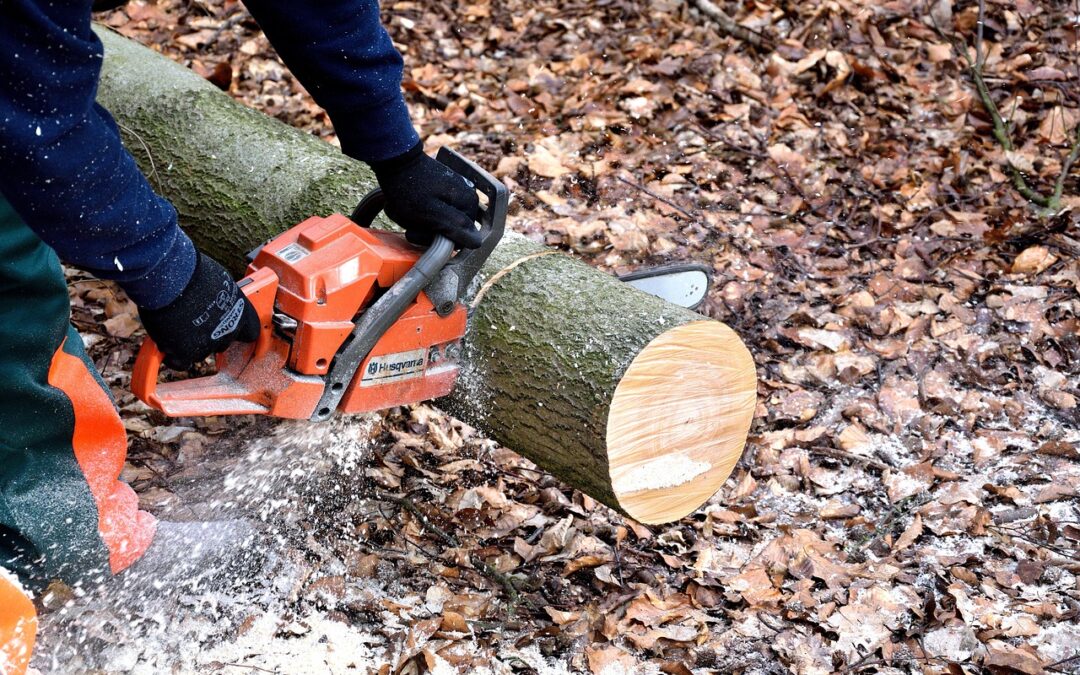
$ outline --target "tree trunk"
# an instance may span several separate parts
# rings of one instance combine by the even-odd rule
[[[462,375],[453,394],[436,403],[578,489],[643,523],[662,523],[681,518],[703,504],[725,481],[741,453],[757,401],[754,362],[744,345],[727,326],[639,292],[608,275],[508,232],[473,285]],[[241,105],[183,67],[109,31],[99,29],[107,54],[98,100],[116,116],[126,143],[156,189],[176,205],[182,225],[202,249],[240,271],[246,251],[313,214],[347,213],[375,182],[365,166],[345,157],[328,144]]]

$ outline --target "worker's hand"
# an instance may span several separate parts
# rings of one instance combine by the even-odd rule
[[[192,279],[178,297],[167,306],[157,309],[140,309],[140,317],[147,332],[164,355],[164,364],[175,370],[186,370],[211,354],[221,352],[235,341],[252,342],[258,338],[260,326],[257,312],[229,274],[218,262],[199,252]]]
[[[479,211],[479,201],[474,187],[463,177],[424,153],[421,142],[399,157],[370,164],[386,197],[385,212],[393,221],[405,229],[408,241],[418,245],[429,246],[435,234],[441,234],[462,248],[478,248],[484,239],[475,224]]]

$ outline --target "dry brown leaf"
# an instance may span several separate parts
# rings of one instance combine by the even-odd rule
[[[1028,248],[1021,252],[1014,260],[1010,271],[1015,274],[1038,274],[1054,264],[1058,259],[1047,247],[1039,245]]]
[[[923,527],[921,515],[916,514],[912,522],[904,531],[896,541],[893,547],[893,551],[901,551],[907,548],[913,544],[923,532]]]
[[[1042,675],[1045,671],[1042,661],[1030,647],[1015,647],[996,640],[991,640],[987,646],[987,655],[983,662],[983,666],[994,666],[1013,669],[1019,672],[1029,675]]]
[[[550,178],[557,178],[572,172],[552,152],[549,148],[542,144],[537,144],[533,148],[527,155],[527,163],[530,170],[538,175]]]
[[[638,665],[637,659],[627,652],[612,645],[606,645],[601,647],[593,646],[586,647],[585,653],[591,675],[624,675],[635,671]]]
[[[119,314],[103,322],[108,335],[119,338],[128,338],[141,328],[140,322],[130,314]]]

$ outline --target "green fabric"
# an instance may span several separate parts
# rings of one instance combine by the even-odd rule
[[[28,580],[35,578],[60,578],[73,582],[108,571],[108,552],[98,533],[98,512],[84,477],[76,461],[71,444],[75,418],[71,402],[61,390],[48,385],[48,373],[53,355],[63,342],[65,351],[86,361],[91,372],[97,372],[86,355],[79,335],[69,324],[69,300],[64,276],[57,255],[23,223],[6,200],[0,195],[0,563]]]

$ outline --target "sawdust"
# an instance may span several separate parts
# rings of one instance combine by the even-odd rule
[[[713,466],[707,462],[695,460],[683,454],[674,454],[669,456],[659,457],[643,463],[626,472],[613,487],[621,495],[646,490],[656,490],[681,485],[710,470]]]
[[[167,518],[208,520],[241,517],[262,522],[265,550],[275,570],[270,578],[255,570],[249,578],[230,577],[193,591],[154,584],[125,589],[113,584],[94,589],[70,589],[71,595],[59,610],[45,614],[34,666],[45,672],[69,672],[74,668],[150,673],[174,668],[182,672],[202,671],[249,654],[266,652],[266,662],[284,672],[322,672],[355,662],[361,669],[378,657],[364,646],[379,639],[313,612],[291,622],[290,596],[307,572],[295,561],[296,519],[335,501],[362,500],[350,491],[355,487],[355,473],[371,449],[370,435],[376,416],[338,417],[320,425],[288,422],[269,426],[257,425],[231,440],[232,449],[204,459],[174,484],[182,500],[161,516]],[[310,664],[311,670],[297,670],[297,664]],[[301,633],[289,627],[296,625],[307,626]]]

